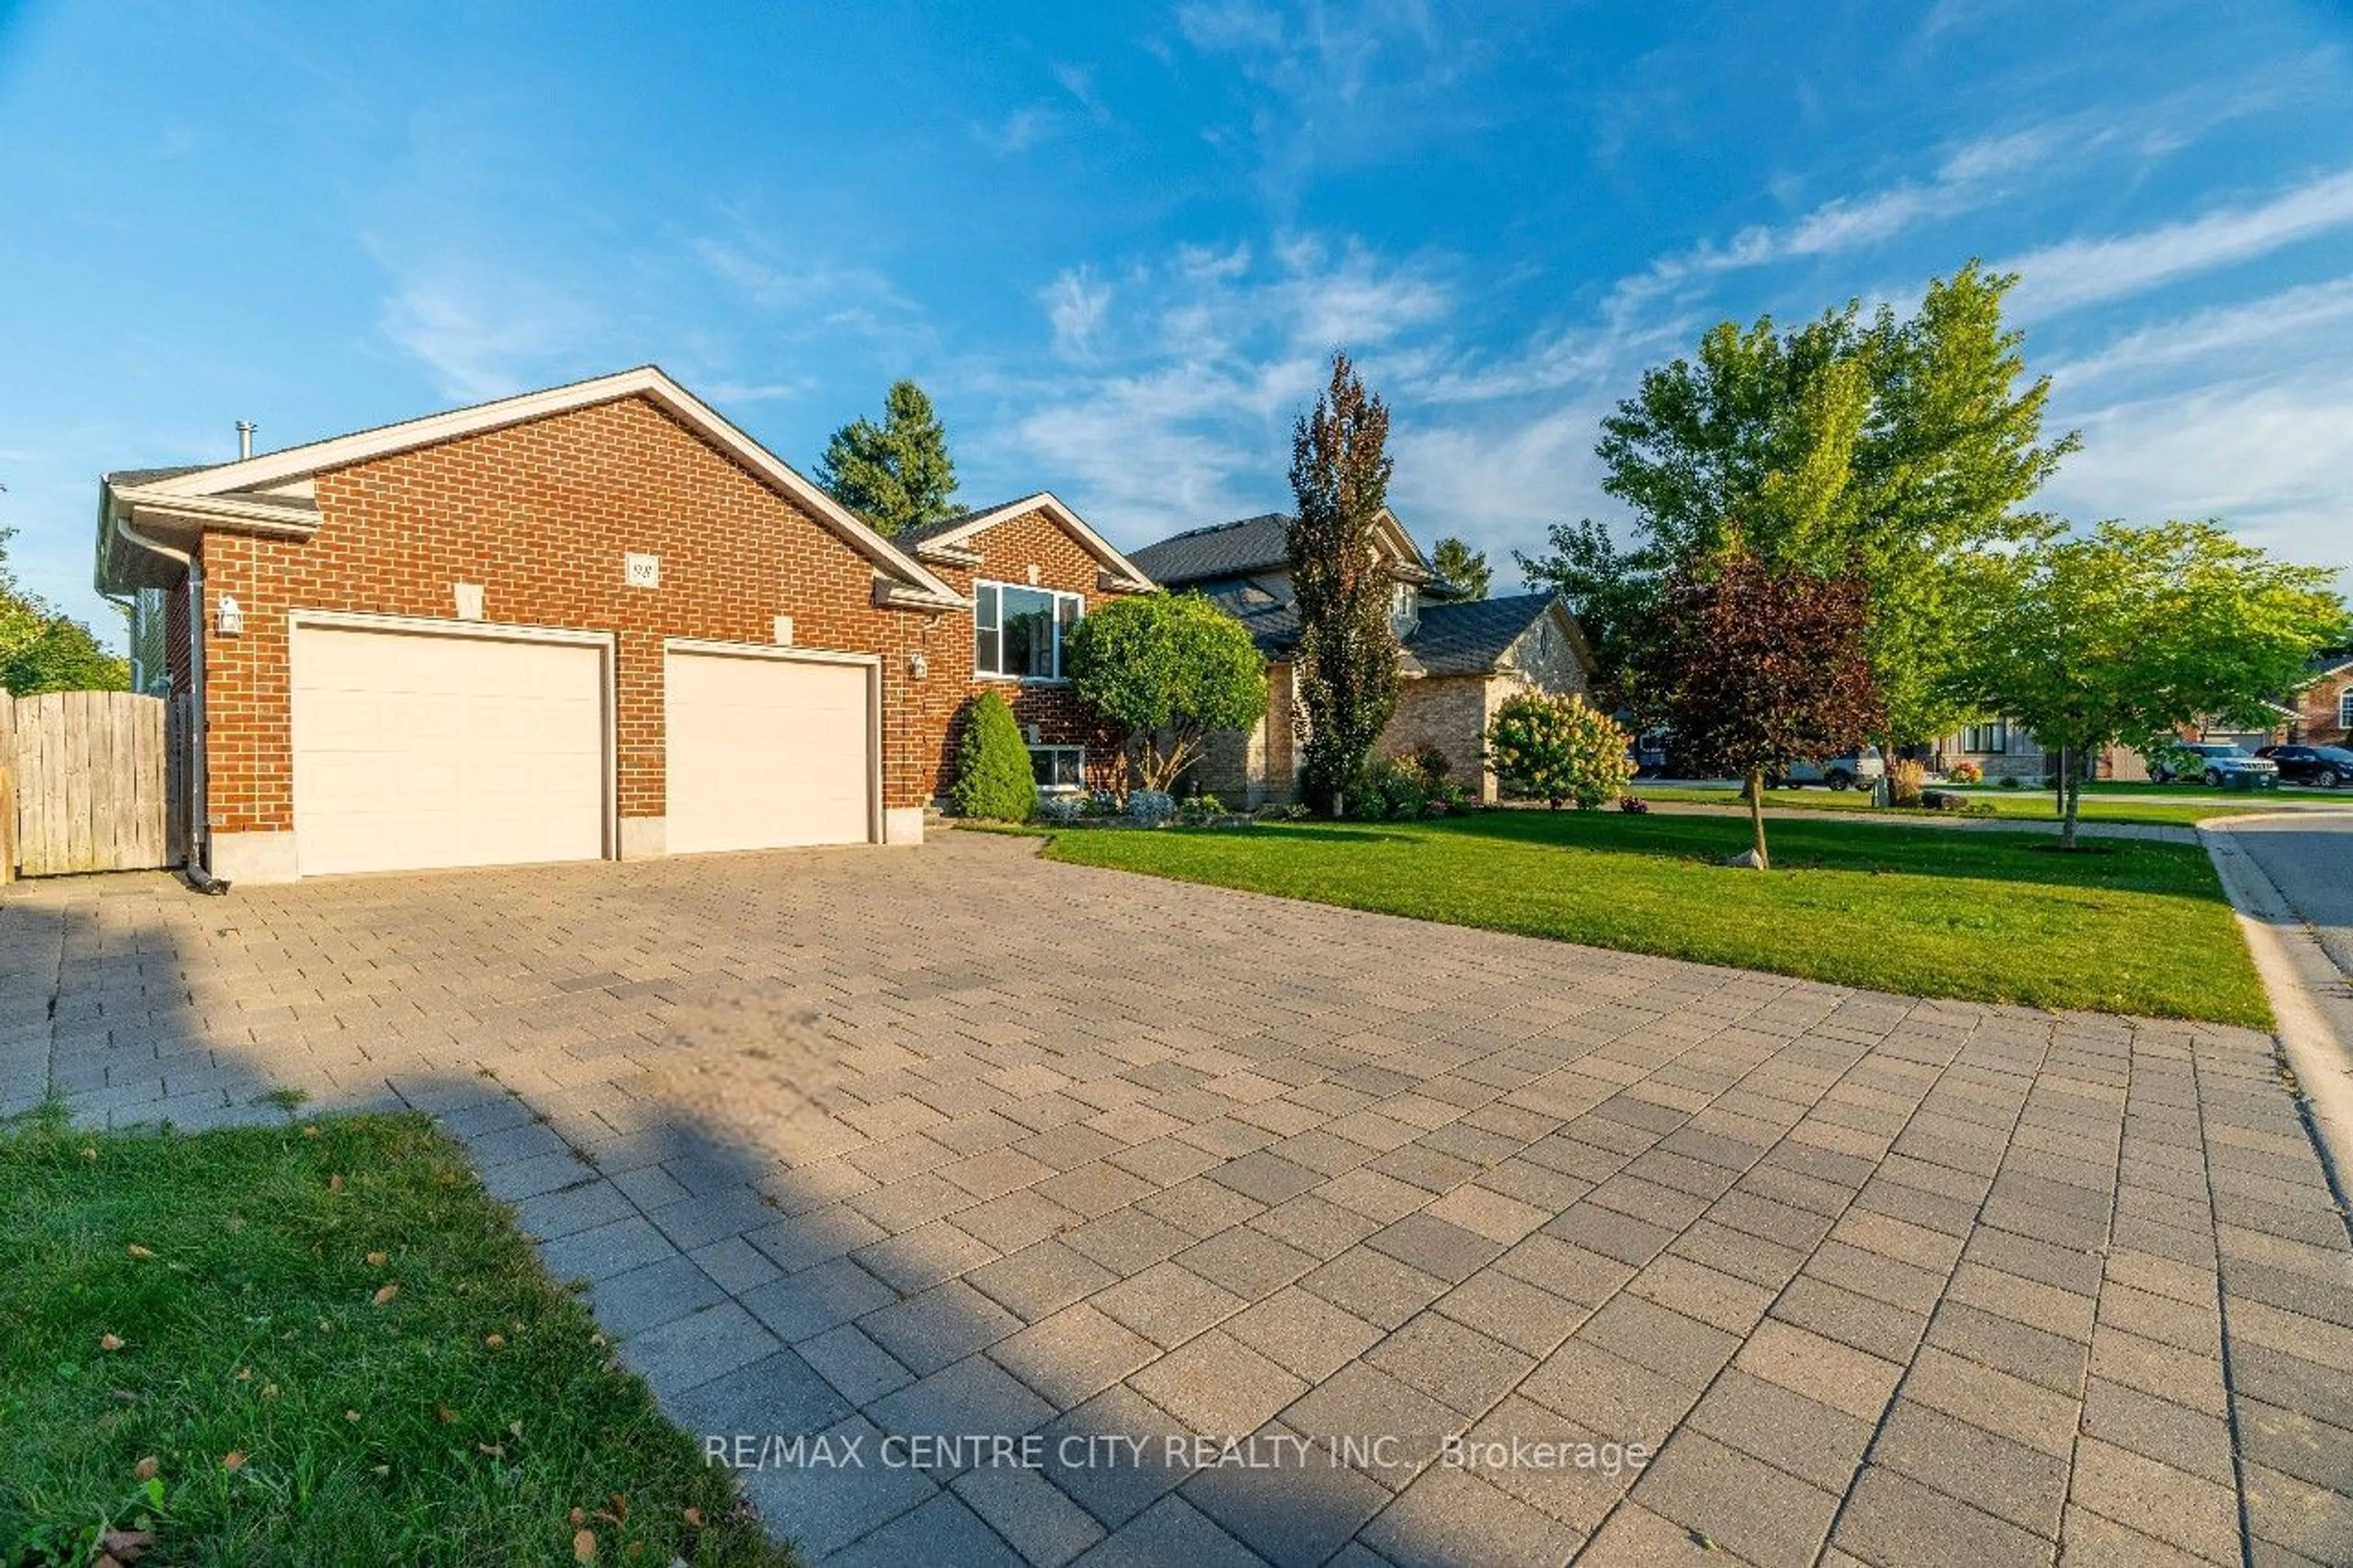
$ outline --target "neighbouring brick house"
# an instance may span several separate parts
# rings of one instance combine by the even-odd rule
[[[795,844],[919,841],[924,807],[943,792],[949,735],[976,689],[973,586],[992,575],[1050,594],[1072,615],[1099,595],[1144,585],[1136,571],[1051,496],[1036,496],[974,523],[937,568],[873,531],[658,370],[649,367],[215,466],[115,472],[102,481],[96,578],[102,593],[135,596],[138,620],[165,619],[166,688],[183,714],[194,862],[226,879],[268,880],[323,872],[622,857]],[[1021,671],[1018,706],[1057,741],[1074,731],[1049,675]]]
[[[2290,700],[2295,704],[2295,718],[2291,721],[2285,739],[2296,744],[2353,746],[2353,648],[2339,648],[2315,658],[2308,666],[2307,681]]]
[[[1544,594],[1472,601],[1457,600],[1392,512],[1383,510],[1377,530],[1377,543],[1395,580],[1391,624],[1398,637],[1402,687],[1396,714],[1375,749],[1382,756],[1428,745],[1449,758],[1451,777],[1492,801],[1497,783],[1483,764],[1484,731],[1498,706],[1513,692],[1530,689],[1561,694],[1587,690],[1593,668],[1592,652],[1562,599]],[[1169,592],[1200,592],[1246,626],[1268,665],[1269,712],[1252,730],[1215,735],[1195,774],[1200,787],[1230,805],[1250,805],[1292,800],[1297,792],[1296,695],[1292,661],[1301,630],[1286,559],[1287,515],[1267,514],[1175,535],[1134,552],[1134,564]]]

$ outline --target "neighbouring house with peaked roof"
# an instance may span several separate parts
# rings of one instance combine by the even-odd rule
[[[2289,700],[2295,706],[2295,716],[2289,725],[2288,741],[2298,744],[2353,746],[2353,647],[2327,651],[2308,661],[2306,684]]]
[[[1531,689],[1562,695],[1587,689],[1594,668],[1592,651],[1564,602],[1552,593],[1466,601],[1436,572],[1392,511],[1382,511],[1376,537],[1393,580],[1391,619],[1404,680],[1398,709],[1375,752],[1383,755],[1430,746],[1449,758],[1451,777],[1486,800],[1495,798],[1496,781],[1483,765],[1483,733],[1497,707],[1514,691]],[[1300,760],[1295,738],[1296,689],[1292,660],[1301,626],[1286,558],[1288,515],[1269,513],[1174,535],[1131,552],[1135,566],[1167,591],[1201,593],[1246,626],[1268,664],[1268,713],[1252,730],[1215,736],[1196,774],[1200,786],[1229,805],[1252,806],[1295,798]]]

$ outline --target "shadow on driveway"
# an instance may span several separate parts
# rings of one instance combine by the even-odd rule
[[[965,835],[908,855],[818,852],[307,884],[200,900],[158,877],[33,886],[0,902],[6,1094],[25,1097],[29,1053],[84,1119],[274,1120],[259,1095],[300,1087],[316,1110],[418,1108],[459,1135],[560,1277],[586,1279],[599,1316],[684,1427],[721,1441],[772,1527],[840,1562],[1359,1562],[1798,1563],[1837,1548],[1867,1561],[2052,1562],[2061,1543],[2152,1561],[2163,1546],[2234,1561],[2259,1541],[2322,1563],[2347,1557],[2344,1237],[2262,1037],[2232,1029],[1910,1000],[1041,863],[1019,842]]]

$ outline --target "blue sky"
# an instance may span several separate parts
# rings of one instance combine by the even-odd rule
[[[1504,559],[1560,517],[1621,514],[1599,490],[1592,448],[1605,410],[1719,318],[1804,318],[1852,296],[1911,305],[1925,279],[1978,256],[2026,274],[2014,303],[2032,365],[2056,377],[2055,414],[2086,437],[2047,498],[2073,519],[2214,516],[2280,552],[2353,568],[2353,18],[2341,4],[1944,0],[1935,5],[1260,4],[406,6],[0,3],[0,513],[26,584],[94,619],[88,547],[101,469],[230,457],[239,416],[273,447],[651,360],[800,468],[900,374],[919,377],[948,419],[967,502],[1051,488],[1121,543],[1285,504],[1289,425],[1343,345],[1395,406],[1396,506],[1424,542],[1457,531]]]

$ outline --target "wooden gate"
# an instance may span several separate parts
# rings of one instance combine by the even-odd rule
[[[0,769],[13,775],[15,810],[5,812],[9,784],[0,778],[0,808],[15,829],[14,864],[26,876],[159,868],[171,863],[166,800],[165,701],[158,698],[115,691],[75,691],[14,699],[12,719],[0,715]],[[0,827],[0,850],[5,850],[6,829]]]

